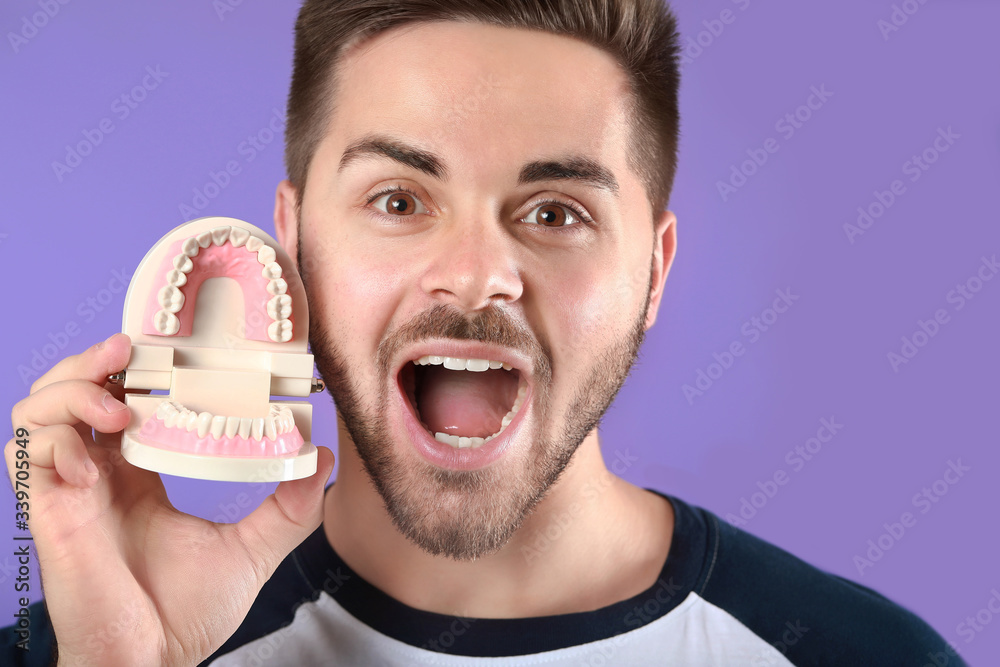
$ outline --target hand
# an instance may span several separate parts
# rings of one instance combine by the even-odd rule
[[[106,384],[106,377],[125,368],[132,350],[128,336],[118,334],[80,354],[64,359],[33,384],[29,396],[15,405],[11,416],[14,429],[28,429],[29,491],[29,525],[36,545],[49,614],[58,641],[60,665],[140,666],[145,665],[194,665],[208,657],[236,631],[262,587],[284,557],[321,523],[323,487],[333,469],[333,453],[320,447],[317,475],[283,483],[254,512],[236,524],[217,524],[179,512],[170,503],[158,474],[131,465],[120,455],[120,433],[130,421],[120,388]],[[12,439],[4,449],[9,476],[15,479],[18,444]]]

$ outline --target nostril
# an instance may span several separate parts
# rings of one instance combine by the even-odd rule
[[[422,291],[434,299],[472,311],[479,310],[492,305],[517,301],[523,293],[523,283],[520,274],[507,259],[494,256],[467,258],[451,257],[439,264],[435,262],[420,279]]]

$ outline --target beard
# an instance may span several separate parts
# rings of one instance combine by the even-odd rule
[[[548,348],[500,307],[492,306],[468,318],[456,307],[440,304],[388,332],[380,342],[375,357],[378,388],[374,396],[357,382],[362,364],[350,363],[327,329],[323,310],[314,302],[300,248],[298,262],[309,301],[311,351],[340,416],[353,441],[367,475],[381,497],[392,523],[404,536],[429,554],[469,561],[498,552],[506,544],[568,466],[575,451],[604,415],[631,371],[644,338],[644,324],[651,293],[647,287],[645,304],[625,336],[612,342],[597,354],[565,409],[561,428],[554,428],[551,399],[552,357]],[[473,471],[445,470],[424,461],[408,462],[388,428],[391,392],[395,390],[391,364],[403,347],[432,338],[472,341],[502,346],[526,353],[533,361],[531,431],[522,427],[516,438],[521,441],[491,465]]]

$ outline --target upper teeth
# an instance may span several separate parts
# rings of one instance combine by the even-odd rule
[[[292,327],[289,318],[292,309],[290,297],[286,296],[287,282],[281,278],[282,270],[276,259],[276,252],[261,239],[251,235],[249,231],[238,227],[225,226],[216,228],[186,239],[181,245],[181,251],[173,260],[173,269],[166,274],[167,285],[158,294],[160,309],[153,317],[153,326],[158,333],[169,336],[179,332],[179,321],[175,314],[184,306],[183,287],[187,281],[187,274],[193,270],[194,262],[200,251],[212,245],[221,246],[228,242],[234,247],[243,247],[248,251],[256,254],[258,262],[263,266],[261,271],[262,277],[268,279],[267,292],[275,296],[268,303],[267,312],[273,321],[267,330],[269,338],[276,343],[288,342],[292,337]]]
[[[445,368],[453,370],[464,370],[480,372],[492,369],[502,368],[510,371],[512,367],[509,363],[493,360],[460,358],[430,355],[426,355],[412,361],[414,365],[444,365]]]

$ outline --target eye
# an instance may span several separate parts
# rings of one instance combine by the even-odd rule
[[[375,194],[368,202],[373,205],[381,212],[390,216],[403,217],[419,214],[429,213],[416,194],[396,186]]]
[[[532,209],[523,221],[540,225],[545,227],[562,228],[573,226],[585,221],[587,217],[573,207],[553,201],[544,202]]]

